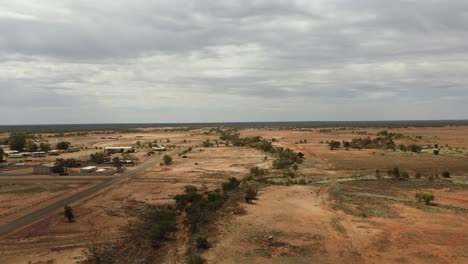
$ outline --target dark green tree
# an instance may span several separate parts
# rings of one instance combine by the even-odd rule
[[[57,149],[60,150],[67,150],[71,145],[71,143],[69,142],[60,142],[56,144]]]
[[[11,133],[10,136],[9,143],[10,141],[10,149],[12,150],[23,151],[24,148],[26,144],[26,134],[22,133]]]
[[[109,157],[103,153],[99,152],[97,152],[95,153],[90,155],[89,161],[93,163],[100,164],[104,163],[105,162],[109,161]]]
[[[51,145],[48,143],[40,143],[39,145],[39,149],[44,152],[49,152],[51,149]]]

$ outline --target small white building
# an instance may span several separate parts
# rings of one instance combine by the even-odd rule
[[[66,151],[69,152],[76,152],[80,151],[80,148],[78,147],[73,146],[69,147]]]
[[[84,167],[80,169],[80,173],[91,173],[96,171],[97,169],[97,167],[95,166],[86,166],[88,167]]]
[[[106,147],[104,148],[104,152],[108,154],[117,153],[131,153],[135,152],[134,148],[130,146],[124,146],[120,147]]]
[[[11,150],[9,151],[4,151],[4,152],[7,157],[11,157],[9,156],[13,154],[17,154],[20,152],[16,150]]]
[[[24,157],[23,154],[24,153],[12,153],[7,156],[10,158],[22,158]]]
[[[166,147],[161,147],[163,146],[159,147],[160,146],[156,147],[152,147],[152,150],[154,151],[163,152],[161,151],[166,151],[167,150]]]

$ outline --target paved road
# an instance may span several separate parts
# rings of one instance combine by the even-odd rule
[[[28,224],[32,223],[36,221],[40,218],[54,211],[67,205],[89,196],[124,179],[128,178],[137,174],[155,165],[160,163],[162,160],[162,156],[158,156],[158,157],[152,160],[148,161],[125,173],[120,176],[106,180],[92,187],[81,192],[47,206],[4,225],[0,226],[0,235],[8,233]],[[173,155],[179,152],[176,150],[166,154]]]

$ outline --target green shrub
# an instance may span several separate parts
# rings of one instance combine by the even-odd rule
[[[439,153],[439,149],[434,149],[433,152],[434,155],[438,155]]]
[[[418,172],[416,172],[415,177],[416,179],[420,179],[422,175]]]

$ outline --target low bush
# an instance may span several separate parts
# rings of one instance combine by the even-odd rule
[[[198,237],[196,241],[196,245],[197,249],[207,249],[209,248],[209,244],[207,239],[204,237]]]
[[[431,193],[421,193],[419,192],[415,194],[415,198],[416,198],[418,202],[424,201],[426,205],[429,205],[434,199],[435,201],[435,196]]]
[[[255,189],[251,187],[250,187],[246,190],[245,195],[246,193],[245,198],[246,203],[252,203],[252,201],[256,199],[258,191]]]
[[[233,177],[229,178],[229,181],[222,184],[222,189],[225,191],[230,191],[234,190],[240,185],[240,181],[235,178],[236,177]]]
[[[446,171],[442,172],[442,177],[446,178],[450,178],[451,177],[450,173],[451,172]]]

